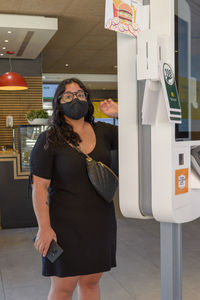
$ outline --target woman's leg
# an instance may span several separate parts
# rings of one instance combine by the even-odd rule
[[[79,300],[89,300],[87,299],[94,300],[100,300],[100,294],[99,285],[99,281],[102,275],[102,273],[95,273],[97,274],[83,275],[81,277],[80,275],[78,283],[79,287],[78,293],[79,291]]]
[[[80,276],[68,277],[61,278],[59,277],[58,277],[55,276],[51,277],[51,288],[48,296],[48,300],[72,300],[72,297],[74,290],[76,287],[79,277]]]

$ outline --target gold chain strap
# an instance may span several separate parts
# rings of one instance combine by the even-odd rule
[[[73,146],[78,152],[86,156],[89,161],[93,160],[89,155],[85,153],[77,146]]]

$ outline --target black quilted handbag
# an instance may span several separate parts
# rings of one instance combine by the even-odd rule
[[[90,181],[97,192],[103,199],[109,203],[112,202],[115,193],[118,187],[118,178],[117,176],[108,166],[101,162],[93,159],[88,155],[84,153],[77,147],[75,147],[76,150],[84,155],[86,159],[86,164],[88,176],[90,180]]]

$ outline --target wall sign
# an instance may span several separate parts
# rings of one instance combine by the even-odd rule
[[[105,28],[108,29],[126,34],[130,35],[131,36],[137,36],[138,33],[141,29],[141,22],[142,16],[143,14],[141,1],[137,0],[106,0],[105,24]]]
[[[179,98],[175,79],[174,73],[170,65],[166,63],[161,63],[160,66],[160,75],[162,87],[163,92],[167,108],[169,121],[173,123],[181,123],[181,110]]]
[[[183,194],[188,192],[188,168],[184,168],[186,169],[181,169],[175,170],[175,195]]]

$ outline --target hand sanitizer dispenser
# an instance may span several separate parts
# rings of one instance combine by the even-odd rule
[[[6,116],[6,127],[11,128],[13,127],[13,116]]]

